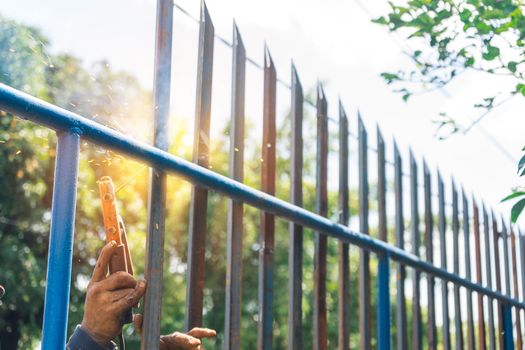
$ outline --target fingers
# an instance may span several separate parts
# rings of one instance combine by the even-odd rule
[[[142,329],[143,319],[143,315],[141,314],[135,314],[133,318],[133,324],[135,329],[139,335],[142,335]]]
[[[117,245],[115,241],[111,241],[104,246],[100,254],[95,267],[93,273],[91,281],[94,282],[98,282],[104,279],[107,273],[108,265]]]
[[[111,303],[115,303],[129,294],[135,289],[131,288],[123,288],[125,289],[120,289],[118,290],[107,292],[107,297],[106,297]]]
[[[98,283],[100,290],[105,290],[109,291],[127,288],[136,288],[137,282],[134,277],[126,272],[122,271],[119,271],[112,274],[104,280]]]
[[[113,304],[116,312],[122,312],[130,308],[134,305],[138,303],[139,299],[144,295],[146,288],[146,281],[141,279],[136,285],[134,289],[128,294]]]
[[[167,349],[179,349],[183,350],[190,349],[200,349],[201,341],[187,334],[180,333],[175,331],[173,334],[161,337],[161,341],[165,344]]]
[[[198,338],[208,338],[215,337],[216,335],[216,331],[211,329],[205,328],[200,328],[196,327],[196,328],[191,329],[187,334],[193,337]]]

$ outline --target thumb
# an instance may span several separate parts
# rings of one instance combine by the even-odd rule
[[[135,329],[138,334],[142,336],[142,331],[143,315],[141,314],[134,314],[133,319],[133,324]]]

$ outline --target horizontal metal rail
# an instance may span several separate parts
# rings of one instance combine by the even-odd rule
[[[221,175],[115,131],[102,125],[5,85],[0,83],[0,109],[58,131],[68,131],[79,135],[89,141],[122,153],[155,167],[175,174],[195,184],[200,185],[234,199],[248,204],[265,211],[345,242],[350,243],[377,254],[386,254],[389,258],[433,276],[488,296],[511,306],[525,309],[525,304],[494,290],[487,288],[426,262],[414,255],[392,245],[356,231],[299,207]]]

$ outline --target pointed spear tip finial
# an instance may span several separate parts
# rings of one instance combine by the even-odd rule
[[[272,67],[273,69],[274,65],[273,60],[270,52],[269,47],[266,41],[264,41],[264,57],[265,67]]]

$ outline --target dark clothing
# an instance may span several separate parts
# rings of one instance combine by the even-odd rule
[[[112,342],[106,346],[101,345],[97,343],[92,339],[90,335],[79,326],[77,326],[73,334],[72,334],[66,347],[67,350],[116,350],[118,349],[115,343]]]

